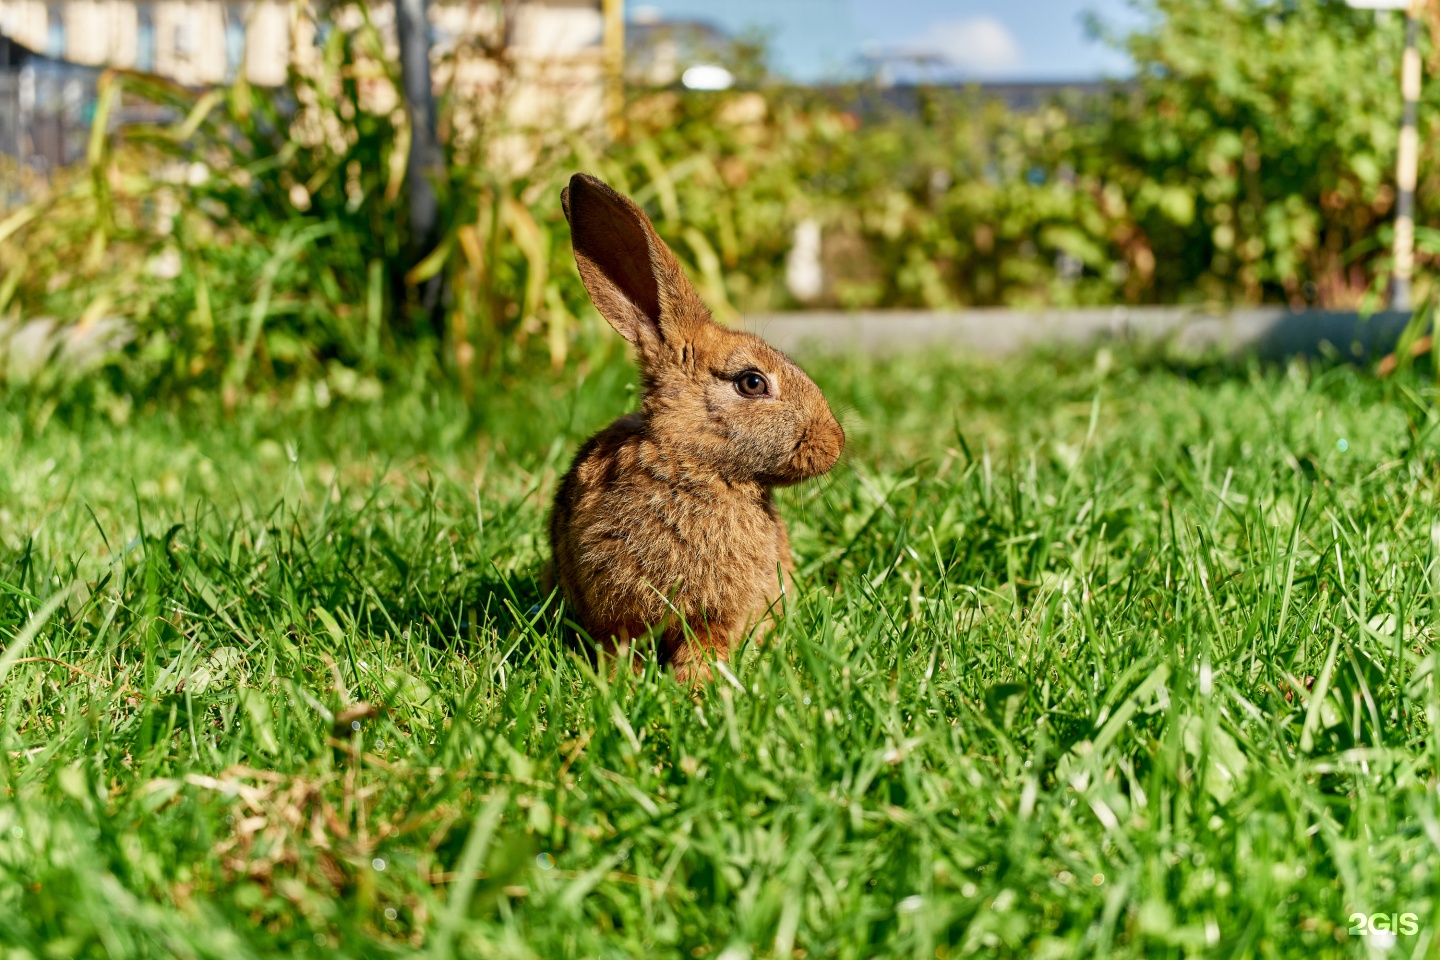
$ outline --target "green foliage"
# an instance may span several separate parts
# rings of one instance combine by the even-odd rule
[[[1403,18],[1350,9],[1341,1],[1281,5],[1264,0],[1142,3],[1153,25],[1124,41],[1139,67],[1136,80],[1107,94],[1012,114],[972,93],[921,89],[912,110],[885,109],[859,90],[837,101],[861,104],[861,116],[834,108],[835,98],[790,91],[769,95],[770,111],[712,98],[650,98],[641,106],[663,105],[640,121],[657,157],[678,157],[675,212],[659,204],[663,218],[699,227],[716,248],[737,247],[730,295],[749,310],[788,305],[777,275],[792,227],[804,216],[825,226],[831,303],[853,307],[1275,301],[1347,309],[1376,304],[1370,294],[1387,276]],[[1433,115],[1440,92],[1432,82],[1421,105],[1422,171],[1434,167]],[[1440,192],[1429,175],[1420,184],[1418,220],[1434,219]],[[631,182],[676,174],[640,151]],[[1422,236],[1422,267],[1437,248]],[[747,114],[756,119],[737,128],[726,119]]]
[[[1135,99],[1114,103],[1104,143],[1096,146],[1087,168],[1117,184],[1132,208],[1136,228],[1152,242],[1157,293],[1183,296],[1190,289],[1214,299],[1233,297],[1251,302],[1270,298],[1354,308],[1385,268],[1395,194],[1393,170],[1401,107],[1398,80],[1404,18],[1350,9],[1342,0],[1308,3],[1155,0],[1156,29],[1131,37],[1128,46],[1141,70]],[[1416,218],[1423,224],[1440,212],[1440,194],[1434,179],[1434,109],[1440,90],[1430,83],[1420,110],[1423,181]]]
[[[108,368],[110,391],[141,394],[154,383],[233,392],[256,382],[323,379],[328,364],[373,371],[380,351],[380,318],[391,318],[391,340],[409,339],[404,309],[389,309],[405,236],[400,182],[406,165],[404,113],[368,104],[360,82],[368,48],[378,48],[378,36],[367,26],[354,31],[331,31],[308,68],[293,70],[286,94],[254,89],[244,82],[200,94],[149,78],[108,73],[102,80],[102,110],[95,129],[104,131],[106,106],[125,98],[174,117],[173,123],[124,127],[110,144],[101,136],[92,143],[89,177],[62,180],[49,197],[17,215],[39,213],[12,236],[22,270],[13,297],[22,317],[53,316],[80,329],[104,314],[118,314],[132,326],[127,362]]]
[[[1440,466],[1440,417],[1430,389],[1410,375],[1380,383],[1346,368],[1205,375],[1038,362],[983,368],[935,360],[817,364],[814,373],[846,414],[853,450],[837,477],[783,496],[802,572],[786,624],[694,694],[652,667],[594,669],[564,643],[555,605],[531,580],[543,557],[541,512],[566,455],[590,431],[627,408],[629,364],[603,364],[578,388],[542,377],[485,385],[474,433],[455,390],[393,395],[382,405],[287,414],[157,414],[118,431],[101,416],[33,428],[24,409],[1,411],[0,607],[0,948],[7,956],[128,957],[388,956],[645,957],[1278,956],[1347,954],[1351,913],[1414,913],[1427,934],[1436,918],[1436,684],[1433,479]],[[1407,956],[1425,935],[1395,944]]]
[[[601,328],[574,271],[557,193],[574,170],[592,170],[634,195],[652,215],[719,317],[799,306],[784,285],[785,264],[797,224],[811,219],[822,228],[826,286],[816,303],[847,308],[1189,302],[1239,304],[1272,301],[1350,309],[1373,305],[1386,277],[1392,206],[1401,19],[1350,9],[1340,0],[1285,5],[1263,0],[1146,1],[1152,26],[1125,40],[1140,69],[1136,80],[1109,93],[1012,112],[972,91],[919,90],[904,110],[873,88],[820,91],[766,85],[722,94],[633,90],[624,135],[605,143],[596,129],[570,130],[546,115],[517,120],[503,95],[476,97],[451,89],[441,101],[447,165],[438,179],[444,241],[418,265],[410,260],[404,187],[409,133],[392,65],[361,4],[328,8],[333,21],[282,92],[237,85],[200,94],[120,75],[104,84],[97,132],[117,104],[144,102],[168,112],[170,122],[92,137],[88,168],[62,177],[48,196],[0,219],[0,347],[4,380],[109,406],[177,392],[198,402],[218,392],[231,407],[245,393],[321,389],[326,396],[373,397],[421,369],[453,377],[468,395],[475,379],[547,359],[559,368],[577,343],[590,353]],[[438,322],[417,303],[417,285],[440,274],[451,291]],[[1434,166],[1433,109],[1440,87],[1430,83],[1421,107],[1422,171]],[[1421,224],[1440,214],[1438,182],[1427,172],[1418,197]],[[1440,245],[1422,228],[1422,269]],[[15,334],[39,322],[47,336]]]

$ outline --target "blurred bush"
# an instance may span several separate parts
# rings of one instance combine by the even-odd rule
[[[1342,0],[1277,4],[1260,0],[1154,0],[1154,29],[1129,37],[1128,48],[1141,71],[1134,96],[1114,98],[1104,123],[1091,128],[1080,169],[1114,186],[1152,252],[1154,296],[1245,302],[1273,300],[1346,309],[1359,306],[1388,271],[1395,191],[1393,178],[1401,108],[1399,76],[1405,19],[1398,14],[1350,9]],[[1416,222],[1433,223],[1440,208],[1435,119],[1440,86],[1429,83],[1420,108],[1421,171]],[[1434,236],[1422,236],[1421,264],[1434,263]],[[1427,38],[1431,76],[1440,65]],[[1428,16],[1434,22],[1440,4],[1429,3]]]
[[[849,308],[1179,302],[1238,304],[1274,301],[1351,309],[1371,299],[1386,270],[1397,115],[1401,19],[1350,10],[1339,0],[1290,5],[1261,0],[1152,0],[1152,27],[1126,40],[1139,68],[1137,79],[1106,94],[1012,112],[977,91],[921,89],[904,105],[873,88],[810,90],[763,84],[724,93],[635,91],[621,137],[508,122],[503,105],[441,98],[448,166],[437,188],[446,220],[443,243],[418,266],[407,261],[404,179],[410,129],[398,101],[398,74],[362,5],[331,5],[317,56],[281,92],[236,85],[197,93],[131,74],[105,76],[85,169],[63,172],[35,202],[0,214],[0,378],[37,396],[88,398],[122,417],[136,398],[281,396],[303,403],[378,396],[387,383],[446,373],[461,381],[566,360],[573,344],[602,330],[574,273],[557,193],[573,170],[595,171],[646,206],[718,316],[815,304]],[[1436,220],[1434,83],[1423,106],[1419,223]],[[791,291],[785,277],[798,231],[819,235],[820,283]],[[106,132],[121,97],[162,108],[169,121]],[[416,302],[416,285],[443,273],[449,289],[439,330]],[[1422,267],[1434,236],[1422,231]]]

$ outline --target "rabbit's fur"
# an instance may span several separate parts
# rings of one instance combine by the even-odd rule
[[[771,488],[799,482],[828,472],[840,456],[845,436],[820,390],[793,362],[759,338],[718,326],[684,275],[677,260],[636,204],[593,177],[577,173],[561,195],[580,275],[599,313],[636,348],[640,369],[640,410],[614,422],[583,445],[558,490],[550,525],[555,574],[574,619],[603,647],[612,650],[656,628],[659,651],[683,680],[706,676],[708,658],[727,659],[733,644],[776,611],[793,567],[787,531],[772,502]]]

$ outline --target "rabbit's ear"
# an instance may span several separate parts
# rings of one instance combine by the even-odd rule
[[[647,217],[637,205],[596,178],[576,173],[561,194],[562,206],[571,227],[573,249],[580,275],[594,304],[605,319],[646,357],[652,359],[687,339],[697,325],[710,322],[707,312],[683,273],[673,253],[657,235]]]

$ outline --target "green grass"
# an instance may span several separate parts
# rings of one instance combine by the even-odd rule
[[[1430,956],[1440,922],[1436,652],[1439,437],[1435,390],[1413,375],[1382,383],[1349,368],[1196,373],[1039,359],[991,368],[936,360],[815,364],[853,439],[848,460],[831,481],[784,493],[801,575],[790,615],[764,646],[742,646],[727,674],[694,697],[661,671],[596,670],[569,650],[537,585],[546,501],[576,444],[631,403],[629,367],[615,355],[585,378],[499,384],[470,411],[449,395],[418,393],[367,407],[132,414],[122,427],[101,416],[0,406],[0,946],[5,957],[262,956],[679,957],[1242,956],[1353,955],[1386,943],[1348,936],[1351,913],[1415,913],[1417,932],[1396,939],[1388,956]]]

